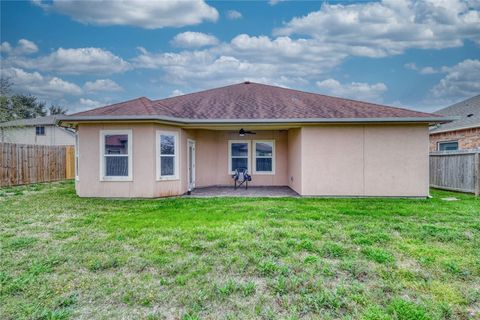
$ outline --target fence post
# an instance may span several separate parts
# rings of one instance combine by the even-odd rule
[[[480,152],[476,152],[478,153],[475,153],[475,196],[479,196],[480,194]]]
[[[65,166],[66,174],[65,178],[68,179],[73,179],[75,176],[75,152],[74,147],[70,146],[67,146],[66,149],[65,156],[66,154],[66,159]]]

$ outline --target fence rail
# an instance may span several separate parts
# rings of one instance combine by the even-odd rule
[[[430,186],[437,188],[449,190],[473,193],[478,196],[480,193],[480,150],[475,150],[473,151],[462,151],[434,152],[430,153]]]
[[[74,177],[74,146],[48,146],[0,143],[0,187],[36,183],[70,179]]]

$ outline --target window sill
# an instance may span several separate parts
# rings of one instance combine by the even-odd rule
[[[133,178],[131,177],[104,177],[99,180],[102,182],[132,182],[133,180]]]
[[[157,182],[168,181],[177,181],[181,179],[178,177],[160,177],[162,178],[157,178],[156,180]]]
[[[252,174],[257,175],[275,175],[275,172],[255,172]]]

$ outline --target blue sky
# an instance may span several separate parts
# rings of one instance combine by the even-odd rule
[[[1,76],[11,78],[16,92],[32,93],[45,101],[64,105],[74,112],[142,96],[157,99],[248,80],[325,94],[431,111],[480,93],[480,0],[391,0],[370,2],[336,1],[226,1],[218,2],[197,0],[188,2],[174,0],[159,2],[137,0],[125,2],[115,1],[80,2],[76,1],[1,1]]]

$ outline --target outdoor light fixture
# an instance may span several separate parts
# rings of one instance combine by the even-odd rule
[[[247,131],[242,128],[239,131],[239,135],[240,137],[244,137],[247,134],[256,134],[256,133],[251,131]]]

